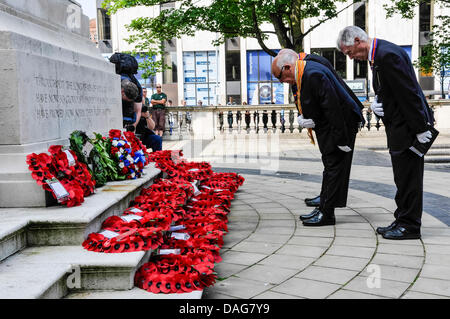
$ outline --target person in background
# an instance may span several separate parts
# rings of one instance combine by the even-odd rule
[[[149,107],[150,105],[150,101],[147,96],[147,88],[143,88],[143,93],[142,106],[146,106]]]
[[[156,85],[157,92],[152,95],[151,97],[152,113],[152,117],[155,122],[155,133],[162,137],[165,127],[165,107],[167,100],[167,95],[162,92],[162,87],[160,83]]]
[[[140,92],[136,84],[127,79],[122,79],[121,84],[122,106],[123,127],[130,131],[135,131],[136,126],[138,125],[138,121],[136,121],[136,114],[137,108],[139,105],[139,118],[141,115],[141,103],[135,102],[139,99],[142,102],[142,97],[139,97]]]

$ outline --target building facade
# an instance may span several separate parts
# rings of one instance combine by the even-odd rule
[[[161,83],[164,91],[175,105],[182,105],[184,100],[188,106],[238,104],[245,102],[249,104],[288,104],[291,99],[288,85],[279,83],[271,74],[272,57],[262,50],[255,38],[233,38],[218,46],[213,46],[212,41],[217,39],[216,33],[200,31],[192,37],[185,36],[165,43],[164,61],[173,68],[157,74],[155,78],[140,81],[145,87],[154,88],[157,83]],[[348,25],[357,25],[366,30],[369,36],[385,39],[401,46],[414,62],[420,56],[422,48],[428,41],[431,27],[436,21],[435,17],[444,14],[450,14],[450,8],[441,8],[437,5],[421,5],[417,8],[413,19],[404,19],[397,15],[387,19],[383,5],[390,2],[389,0],[369,0],[354,4],[345,10],[337,17],[324,23],[306,36],[304,40],[304,52],[322,55],[330,61],[338,72],[349,84],[363,101],[372,91],[370,80],[372,76],[368,63],[351,60],[336,49],[336,40],[339,30]],[[106,23],[102,23],[104,30],[98,30],[99,44],[106,33],[110,33],[111,52],[131,51],[133,49],[125,39],[130,35],[125,26],[137,17],[158,15],[161,9],[177,5],[171,2],[160,7],[138,7],[122,10],[109,19],[110,29],[106,30]],[[424,74],[416,70],[418,79],[424,91],[440,90],[439,78],[430,74]],[[267,47],[278,51],[281,47],[275,35],[271,35],[265,42]],[[316,23],[318,19],[309,19],[304,22],[305,30]],[[261,28],[273,28],[269,24]],[[342,8],[348,5],[343,3]]]

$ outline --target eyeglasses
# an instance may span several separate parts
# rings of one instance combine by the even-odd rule
[[[281,81],[282,74],[285,67],[285,65],[283,65],[278,76],[276,76],[277,79]]]
[[[161,86],[157,86],[156,88],[161,88]]]

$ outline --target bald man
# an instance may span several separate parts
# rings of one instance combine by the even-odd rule
[[[315,131],[324,167],[319,207],[314,210],[309,214],[301,215],[300,218],[305,226],[314,226],[335,225],[334,211],[341,200],[341,190],[344,184],[348,188],[349,171],[348,157],[352,157],[355,139],[359,124],[364,121],[360,108],[329,68],[317,62],[301,60],[296,53],[284,50],[277,55],[272,64],[272,72],[280,82],[298,86],[299,94],[297,106],[301,114],[298,120],[301,126]]]

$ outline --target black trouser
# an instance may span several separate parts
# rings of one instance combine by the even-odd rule
[[[350,174],[353,154],[356,135],[356,129],[351,135],[350,145],[347,145],[353,150],[349,152],[342,151],[338,148],[333,152],[322,156],[322,160],[324,167],[321,192],[320,195],[320,210],[326,215],[330,216],[334,214],[334,207],[345,207],[347,204],[347,200]]]
[[[391,158],[394,176],[394,180],[397,190],[395,197],[395,201],[397,206],[394,216],[399,225],[412,232],[420,232],[423,203],[423,187],[424,165],[424,158],[418,156],[408,149],[400,153],[395,153],[391,152]]]

